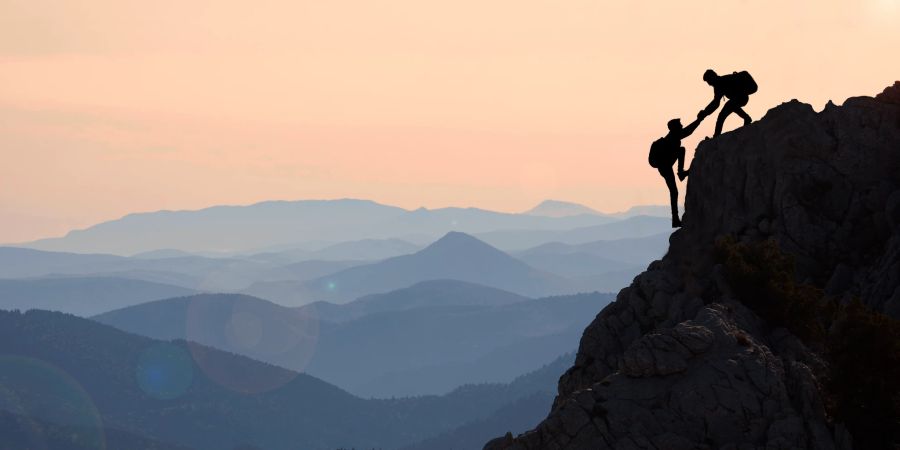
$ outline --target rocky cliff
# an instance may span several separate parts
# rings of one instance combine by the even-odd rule
[[[485,449],[817,449],[894,448],[898,443],[898,373],[900,301],[900,81],[877,96],[850,98],[841,107],[830,103],[820,112],[796,100],[774,107],[760,121],[699,144],[691,168],[682,228],[672,235],[667,256],[650,264],[585,330],[575,364],[560,379],[558,396],[548,417],[533,430],[517,437],[509,435],[489,441]]]

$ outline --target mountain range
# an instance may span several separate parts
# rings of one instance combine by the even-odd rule
[[[366,295],[386,292],[407,287],[420,282],[437,279],[451,279],[481,284],[531,297],[563,293],[576,293],[580,289],[563,277],[536,269],[464,233],[451,232],[415,254],[398,256],[374,263],[353,267],[322,277],[304,282],[259,282],[242,292],[269,299],[285,305],[301,305],[315,301],[328,301],[334,303],[344,303]]]
[[[43,251],[25,248],[0,247],[0,278],[21,278],[51,276],[99,276],[134,279],[174,285],[196,290],[230,290],[243,288],[260,279],[282,279],[291,277],[292,273],[276,264],[233,258],[209,257],[194,255],[151,258],[144,256],[132,258],[106,254],[86,254]]]
[[[375,261],[414,252],[422,248],[421,246],[401,239],[364,239],[351,241],[328,244],[320,248],[321,244],[308,244],[299,248],[283,248],[271,249],[265,252],[254,252],[232,255],[236,257],[257,261],[263,261],[281,264],[286,264],[309,261]]]
[[[81,230],[72,231],[63,237],[40,240],[22,245],[37,250],[106,253],[128,255],[161,249],[176,249],[189,252],[245,252],[268,247],[296,245],[311,241],[336,243],[364,239],[404,238],[408,236],[422,236],[430,240],[454,230],[472,233],[501,229],[565,229],[608,222],[615,219],[598,215],[585,215],[559,218],[495,212],[473,208],[452,208],[408,210],[364,200],[343,199],[339,200],[271,201],[247,206],[218,206],[195,211],[167,211],[133,214]]]
[[[195,293],[195,291],[181,287],[139,280],[108,277],[51,277],[27,279],[0,279],[0,309],[14,310],[43,309],[66,312],[82,316],[87,316],[156,300]]]
[[[526,297],[490,287],[457,280],[431,280],[420,282],[409,287],[385,293],[366,295],[346,304],[337,304],[320,301],[303,306],[299,309],[308,312],[321,320],[334,323],[341,323],[360,318],[371,314],[430,307],[449,306],[500,306],[530,300]]]
[[[556,242],[567,244],[581,244],[601,240],[612,240],[647,237],[671,231],[671,219],[665,217],[638,215],[597,225],[571,228],[563,230],[507,229],[500,229],[473,235],[491,245],[506,251],[520,251],[547,243]]]
[[[417,245],[429,242],[451,231],[458,231],[472,234],[501,230],[564,230],[601,224],[632,217],[637,211],[658,216],[658,208],[649,208],[610,215],[597,213],[580,205],[551,201],[523,214],[497,212],[474,208],[405,209],[376,203],[368,200],[342,199],[335,200],[269,201],[246,206],[216,206],[194,211],[163,211],[132,214],[80,230],[75,230],[62,237],[44,239],[17,246],[49,251],[132,255],[168,249],[155,255],[173,256],[172,251],[217,256],[230,253],[265,252],[312,246],[323,247],[322,243],[336,243],[372,239],[402,239]],[[564,204],[567,211],[578,210],[583,213],[573,215],[559,213],[559,206]],[[548,216],[548,210],[557,211]]]
[[[460,233],[450,233],[425,249],[375,262],[363,260],[304,260],[293,262],[300,254],[271,253],[212,257],[165,251],[130,257],[101,254],[59,253],[20,248],[0,247],[0,280],[7,279],[6,287],[33,286],[31,294],[20,291],[18,300],[10,296],[2,304],[9,308],[39,307],[84,315],[102,312],[145,301],[198,292],[242,292],[286,305],[298,305],[320,300],[344,302],[366,295],[407,287],[418,282],[439,279],[465,280],[508,290],[532,297],[554,294],[594,291],[612,291],[628,283],[643,266],[637,261],[659,258],[667,241],[667,233],[632,239],[600,241],[577,245],[550,243],[508,255],[470,236]],[[356,249],[372,257],[375,251],[384,251],[383,255],[418,248],[406,242],[394,241],[355,241],[302,252],[309,256],[324,257],[333,249],[339,250],[335,257],[354,257]],[[79,295],[95,295],[86,287],[101,280],[110,288],[97,294],[97,305],[90,305],[90,299]],[[48,291],[57,285],[57,296],[72,288],[73,297],[65,302],[56,302]],[[170,289],[157,295],[151,287]],[[118,302],[110,295],[114,291],[120,297]],[[479,266],[468,261],[480,261]]]
[[[365,297],[344,305],[318,303],[299,308],[286,308],[261,299],[242,295],[201,295],[160,300],[102,314],[92,319],[126,331],[158,339],[185,339],[291,369],[308,372],[360,395],[382,397],[445,393],[462,384],[507,381],[565,352],[573,346],[581,329],[588,323],[592,312],[611,298],[606,293],[534,300],[492,288],[456,281],[427,282],[393,292]]]
[[[34,310],[26,313],[0,311],[0,381],[5,395],[0,399],[0,435],[28,442],[60,442],[68,448],[103,448],[104,444],[138,445],[142,448],[176,449],[184,447],[205,449],[242,448],[286,449],[393,448],[408,446],[437,435],[452,436],[454,430],[475,427],[487,433],[481,421],[496,421],[495,412],[517,400],[543,393],[545,403],[536,405],[531,414],[548,407],[548,396],[562,364],[556,363],[509,383],[465,386],[447,395],[388,400],[362,400],[318,379],[185,341],[162,342],[119,331],[111,327],[69,315]]]
[[[634,276],[650,262],[662,258],[668,246],[669,232],[644,237],[613,240],[602,240],[580,244],[566,244],[559,242],[551,242],[525,250],[511,253],[511,255],[535,268],[572,278],[588,277],[600,274],[627,270]]]

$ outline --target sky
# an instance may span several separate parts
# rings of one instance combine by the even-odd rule
[[[608,213],[641,204],[666,204],[667,192],[661,177],[646,162],[650,142],[665,134],[667,120],[681,116],[686,124],[712,98],[711,88],[700,79],[708,67],[723,73],[750,70],[760,87],[745,109],[756,119],[776,105],[795,98],[821,109],[829,99],[841,104],[849,96],[874,95],[900,77],[900,0],[712,0],[682,1],[516,0],[155,0],[0,0],[0,242],[17,242],[58,235],[133,212],[201,208],[218,204],[247,204],[265,200],[364,198],[407,208],[465,206],[519,212],[549,198],[578,202]],[[685,143],[690,157],[698,140],[712,134],[713,116]],[[725,130],[740,124],[733,116]]]

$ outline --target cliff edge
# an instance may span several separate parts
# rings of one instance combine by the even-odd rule
[[[575,363],[560,379],[558,396],[548,417],[533,430],[516,437],[509,435],[490,441],[484,449],[843,449],[896,448],[900,443],[899,423],[900,305],[900,85],[899,81],[877,96],[849,98],[841,107],[830,103],[820,112],[794,99],[770,110],[761,120],[700,144],[692,161],[682,228],[673,234],[665,258],[652,262],[584,331]]]

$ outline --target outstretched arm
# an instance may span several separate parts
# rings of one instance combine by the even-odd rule
[[[713,99],[703,111],[705,115],[711,114],[719,107],[723,94],[719,93],[717,89],[714,95]]]
[[[703,120],[708,114],[705,110],[701,110],[698,114],[697,118],[691,123],[682,129],[680,139],[683,139],[689,136],[693,133]]]

